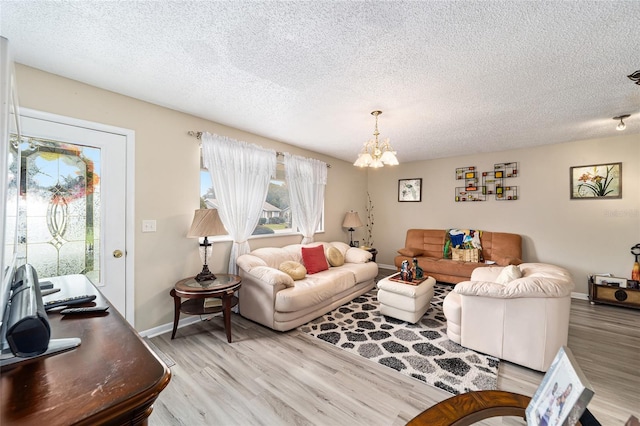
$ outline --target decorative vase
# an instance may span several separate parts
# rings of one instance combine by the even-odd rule
[[[640,243],[638,244],[637,244],[631,248],[631,252],[635,257],[635,262],[633,266],[631,275],[631,279],[635,281],[640,281],[640,264],[638,258],[640,255]]]
[[[424,271],[423,270],[418,264],[417,258],[414,257],[413,260],[413,264],[414,274],[416,279],[422,279],[424,275]]]

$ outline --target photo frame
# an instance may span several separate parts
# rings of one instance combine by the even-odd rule
[[[622,198],[622,162],[610,163],[580,166],[570,167],[570,199],[609,199]]]
[[[533,396],[525,411],[528,426],[551,425],[573,426],[577,423],[594,393],[591,385],[577,363],[572,353],[568,347],[562,346],[556,355],[551,365]]]
[[[398,202],[421,202],[422,178],[412,178],[410,179],[399,179],[398,184]]]

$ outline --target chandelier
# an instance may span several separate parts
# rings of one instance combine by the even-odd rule
[[[374,138],[364,143],[362,150],[353,166],[379,168],[384,166],[384,164],[391,165],[398,165],[399,163],[396,157],[396,153],[391,146],[388,138],[379,144],[378,117],[383,111],[374,111],[370,113],[375,116],[375,125]]]

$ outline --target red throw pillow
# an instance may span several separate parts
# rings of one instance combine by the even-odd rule
[[[326,259],[323,245],[318,245],[318,246],[309,248],[303,247],[301,248],[302,252],[302,256],[303,262],[308,274],[314,274],[321,271],[329,269]]]

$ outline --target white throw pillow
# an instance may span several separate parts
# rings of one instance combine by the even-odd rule
[[[515,280],[522,277],[522,273],[518,266],[514,265],[509,265],[505,267],[496,278],[496,282],[501,284],[506,285]]]
[[[345,263],[365,263],[372,259],[372,254],[369,252],[360,248],[351,247],[347,251],[345,255]]]

